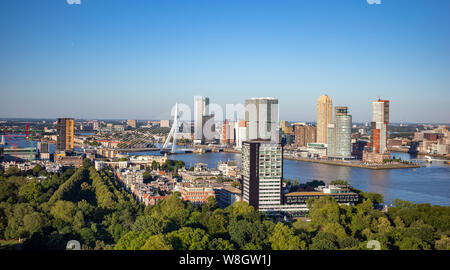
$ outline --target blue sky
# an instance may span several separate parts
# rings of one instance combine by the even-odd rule
[[[380,97],[391,100],[391,120],[395,122],[449,122],[450,110],[450,0],[382,0],[381,5],[369,5],[366,0],[181,0],[82,0],[80,5],[70,5],[64,0],[1,0],[0,7],[0,117],[48,117],[161,119],[169,117],[171,107],[176,101],[192,105],[194,95],[210,96],[210,101],[224,106],[228,103],[243,103],[246,98],[270,96],[279,98],[281,119],[291,120],[316,121],[316,99],[325,92],[332,97],[334,105],[347,105],[355,121],[371,121],[371,102]]]

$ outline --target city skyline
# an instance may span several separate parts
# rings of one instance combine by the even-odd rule
[[[2,6],[3,12],[0,22],[3,41],[0,45],[0,86],[2,97],[0,103],[0,118],[48,118],[67,117],[97,119],[170,119],[170,109],[177,101],[193,106],[192,96],[208,96],[217,104],[242,103],[253,96],[275,96],[280,102],[280,119],[292,121],[316,121],[315,103],[320,95],[326,94],[331,97],[335,106],[348,106],[356,122],[371,122],[371,102],[379,97],[388,97],[392,102],[391,122],[448,123],[449,108],[446,103],[450,98],[449,79],[450,64],[448,27],[450,20],[445,12],[450,6],[449,1],[435,1],[428,6],[419,1],[384,1],[379,5],[370,5],[365,1],[285,1],[281,3],[270,1],[198,1],[191,3],[182,1],[142,3],[119,1],[106,5],[102,2],[84,1],[79,5],[69,5],[64,1],[7,1]],[[100,12],[107,7],[108,13]]]

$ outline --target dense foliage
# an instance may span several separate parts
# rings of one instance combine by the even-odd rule
[[[70,169],[62,173],[56,173],[48,176],[46,180],[38,181],[38,178],[12,175],[0,177],[0,241],[15,240],[20,243],[22,249],[65,249],[68,240],[79,240],[84,249],[108,249],[131,229],[137,216],[143,212],[143,206],[137,204],[133,197],[120,187],[111,172],[107,171],[97,172],[87,161],[83,166],[77,170]]]
[[[300,219],[292,223],[277,222],[268,218],[244,202],[237,202],[225,209],[219,208],[212,197],[201,207],[182,200],[177,192],[152,207],[145,207],[135,202],[134,198],[123,189],[108,170],[97,171],[86,161],[80,169],[50,175],[40,182],[34,177],[42,172],[38,169],[24,176],[12,169],[4,175],[0,175],[0,242],[22,239],[21,249],[65,249],[67,241],[74,239],[81,242],[83,249],[150,250],[207,250],[295,250],[366,249],[368,240],[379,240],[382,249],[450,249],[450,207],[433,206],[426,204],[419,205],[396,199],[387,212],[375,210],[373,200],[382,203],[383,197],[377,194],[361,192],[362,202],[356,206],[338,205],[332,197],[325,197],[307,202],[310,208],[309,221]]]

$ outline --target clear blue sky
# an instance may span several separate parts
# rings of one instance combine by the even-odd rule
[[[382,0],[381,5],[369,5],[366,0],[181,0],[82,0],[80,5],[70,5],[64,0],[2,0],[0,4],[0,117],[29,117],[122,118],[153,119],[168,118],[171,106],[177,101],[192,105],[194,95],[209,96],[212,104],[243,103],[246,98],[265,96],[278,97],[280,104],[280,118],[288,120],[316,121],[316,99],[325,92],[332,97],[334,105],[347,105],[355,121],[371,121],[371,102],[380,97],[392,100],[391,120],[395,122],[450,122],[450,4],[449,0]]]

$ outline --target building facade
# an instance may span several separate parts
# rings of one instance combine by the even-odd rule
[[[61,151],[72,150],[74,147],[74,119],[72,118],[58,118],[56,126],[57,134],[56,147],[56,151]]]
[[[295,135],[294,143],[296,147],[305,147],[310,143],[315,143],[316,141],[316,137],[317,131],[316,127],[312,126],[298,124],[294,124],[294,137]]]
[[[274,142],[279,143],[279,130],[278,99],[272,98],[253,98],[245,101],[245,119],[247,128],[246,131],[246,136],[247,140],[265,139],[269,139]]]
[[[330,124],[328,128],[328,158],[345,159],[352,159],[351,125],[352,127],[352,116],[348,114],[348,108],[344,106],[335,107],[335,121],[334,125]]]
[[[372,120],[371,124],[372,132],[372,145],[374,153],[383,153],[387,151],[388,126],[389,122],[389,100],[383,100],[379,99],[378,101],[372,103]]]
[[[328,125],[332,123],[333,109],[332,101],[330,97],[327,95],[322,95],[319,99],[317,105],[317,143],[322,143],[327,144],[328,142]]]
[[[204,98],[200,96],[195,96],[194,99],[194,142],[197,143],[202,143],[204,138],[203,132],[203,128],[205,121],[204,117],[208,115],[209,111],[209,98],[206,97]]]
[[[256,209],[263,211],[277,207],[282,203],[282,186],[283,164],[282,158],[283,152],[283,148],[281,144],[272,142],[268,140],[243,141],[242,160],[242,180],[243,184],[242,193],[243,200]]]

